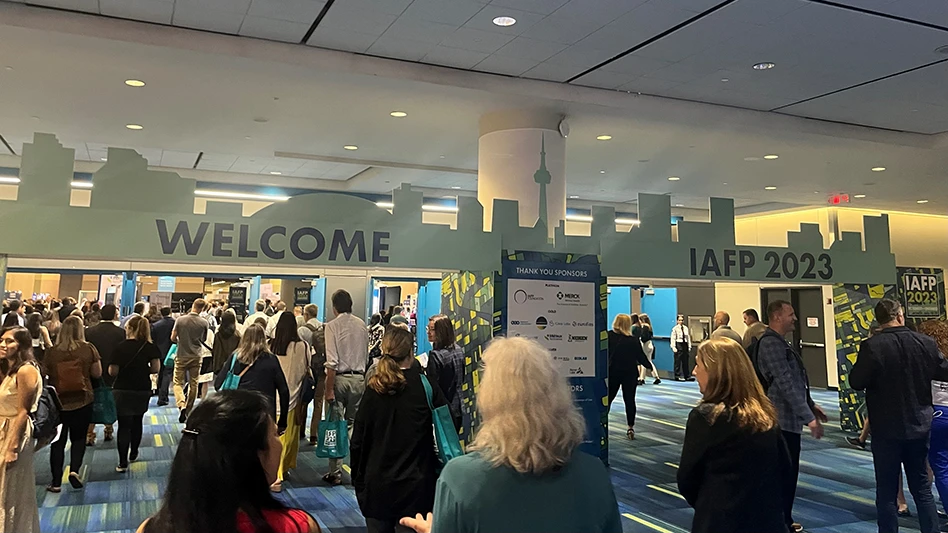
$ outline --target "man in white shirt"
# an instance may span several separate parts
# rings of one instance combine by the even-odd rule
[[[326,385],[325,396],[328,403],[340,418],[344,417],[347,422],[350,434],[365,387],[365,368],[368,356],[368,332],[365,322],[352,314],[352,297],[347,291],[339,289],[332,296],[332,302],[335,318],[325,325],[326,349],[327,358],[326,367]],[[331,485],[340,485],[342,459],[329,459],[329,472],[322,479]]]
[[[20,327],[25,327],[24,308],[21,301],[13,299],[9,303],[9,314],[14,314],[17,320]]]
[[[282,301],[279,301],[276,306],[277,311],[273,316],[269,317],[266,330],[267,337],[271,339],[274,337],[277,325],[281,316],[286,310],[286,303]]]
[[[122,318],[119,323],[118,326],[124,330],[128,322],[132,317],[137,316],[145,316],[148,308],[148,304],[144,301],[140,301],[135,303],[133,309],[133,313]]]
[[[694,381],[695,378],[691,375],[690,360],[689,362],[691,347],[691,336],[689,328],[684,323],[684,317],[680,314],[677,318],[677,323],[672,331],[670,344],[673,352],[675,361],[674,370],[676,381]]]
[[[243,330],[254,324],[254,323],[258,318],[262,318],[265,320],[269,319],[268,315],[264,312],[266,307],[266,302],[262,299],[258,299],[255,303],[255,312],[246,318],[243,324]]]

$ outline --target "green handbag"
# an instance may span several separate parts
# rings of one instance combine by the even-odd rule
[[[318,432],[318,445],[316,451],[316,457],[323,458],[342,459],[347,456],[349,449],[347,421],[343,420],[333,420],[336,410],[330,406],[327,410],[326,418],[320,421]]]
[[[99,379],[94,381],[94,391],[93,414],[91,423],[96,424],[112,425],[117,421],[117,408],[112,390],[103,380]]]
[[[429,407],[431,409],[436,443],[439,457],[442,464],[447,464],[451,459],[465,455],[460,442],[459,435],[455,427],[449,406],[445,405],[435,408],[432,401],[432,391],[431,386],[426,376],[422,374],[421,377]]]

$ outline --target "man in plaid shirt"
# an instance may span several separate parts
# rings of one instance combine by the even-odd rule
[[[797,319],[794,310],[789,302],[779,300],[771,303],[767,309],[769,327],[758,341],[757,352],[758,369],[763,382],[765,391],[776,409],[779,424],[788,447],[793,465],[791,477],[787,480],[785,518],[791,532],[802,531],[803,527],[792,520],[792,509],[798,480],[802,430],[804,426],[809,427],[814,438],[819,439],[824,435],[822,423],[828,420],[821,408],[815,404],[810,396],[807,373],[800,355],[784,337],[794,330]]]

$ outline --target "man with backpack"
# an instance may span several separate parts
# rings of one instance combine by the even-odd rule
[[[310,427],[310,443],[315,446],[318,438],[318,428],[322,415],[326,381],[325,376],[326,351],[325,332],[325,325],[317,319],[318,306],[314,304],[307,304],[303,310],[304,324],[298,330],[299,337],[312,347],[311,370],[314,381],[314,391],[313,395],[314,409]],[[306,418],[305,414],[308,409],[308,401],[302,405],[303,416],[299,417],[301,428],[301,440],[306,435],[302,428],[305,423]]]
[[[784,337],[794,330],[797,319],[793,307],[789,302],[778,300],[767,306],[768,328],[750,350],[750,356],[767,395],[775,407],[779,424],[791,456],[793,468],[785,493],[785,517],[790,533],[802,531],[803,527],[792,520],[792,511],[798,479],[802,431],[803,426],[809,427],[814,438],[819,439],[824,435],[822,423],[828,420],[822,409],[814,403],[810,395],[807,373],[800,355]]]

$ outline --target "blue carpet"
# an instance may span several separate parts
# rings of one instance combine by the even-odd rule
[[[610,458],[612,478],[620,505],[625,533],[681,533],[689,530],[693,512],[677,492],[675,477],[687,415],[700,396],[694,383],[665,382],[660,385],[639,387],[637,398],[638,412],[635,441],[626,441],[624,405],[621,396],[615,401],[610,418]],[[146,417],[141,457],[125,475],[114,472],[118,457],[113,442],[104,443],[100,426],[97,445],[88,449],[81,475],[87,482],[84,490],[74,491],[64,482],[62,494],[49,494],[43,489],[51,480],[48,464],[48,448],[36,456],[37,495],[40,507],[41,530],[45,533],[106,533],[133,532],[158,506],[182,426],[176,422],[176,409],[154,407],[154,399]],[[794,515],[812,533],[864,533],[875,532],[874,483],[870,453],[848,448],[838,427],[837,392],[814,391],[814,399],[832,416],[823,441],[804,436],[800,479]],[[319,479],[326,469],[326,460],[316,458],[312,446],[301,446],[298,470],[285,483],[281,497],[291,506],[304,508],[316,518],[325,533],[364,533],[364,522],[350,486],[329,487]],[[901,519],[902,531],[917,532],[917,519]]]

